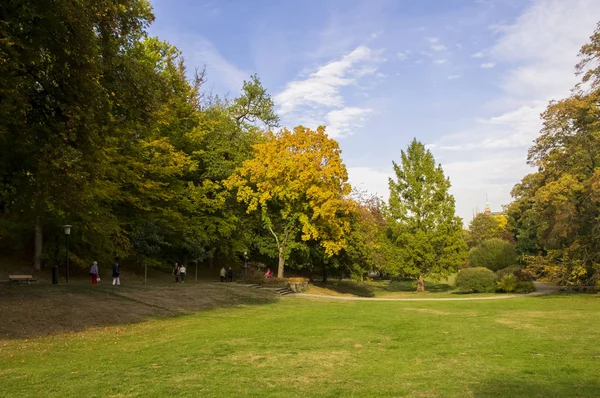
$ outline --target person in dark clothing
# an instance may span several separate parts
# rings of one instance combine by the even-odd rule
[[[233,272],[230,266],[227,271],[227,280],[228,282],[232,282],[233,280]]]
[[[173,274],[175,277],[175,283],[178,283],[179,281],[180,268],[178,264],[179,263],[175,263],[174,269],[173,270]]]
[[[113,267],[112,273],[113,281],[112,285],[120,285],[120,267],[118,262],[117,261]]]

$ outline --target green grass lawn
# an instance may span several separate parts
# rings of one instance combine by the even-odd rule
[[[254,397],[376,397],[600,397],[600,330],[599,325],[600,295],[557,295],[492,301],[466,302],[345,302],[288,297],[270,304],[223,308],[166,319],[156,319],[124,326],[113,326],[40,338],[0,340],[0,397],[91,397],[95,396],[134,397],[180,396],[223,397],[249,396]]]
[[[416,280],[402,280],[398,281],[382,280],[374,280],[362,282],[358,282],[350,280],[332,280],[325,284],[316,282],[317,289],[310,288],[308,293],[338,295],[336,294],[364,297],[399,298],[422,298],[424,297],[431,298],[482,297],[498,295],[493,293],[488,293],[463,295],[459,293],[455,286],[456,273],[446,278],[439,280],[425,280],[426,293],[416,293]]]

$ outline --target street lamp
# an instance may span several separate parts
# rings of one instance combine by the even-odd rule
[[[68,285],[69,281],[69,237],[71,230],[72,226],[70,225],[63,225],[64,232],[66,237],[66,282]]]
[[[248,275],[247,264],[247,251],[244,251],[244,261],[245,277],[249,276]]]

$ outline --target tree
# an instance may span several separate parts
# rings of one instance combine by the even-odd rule
[[[245,204],[247,213],[259,212],[261,221],[274,238],[277,247],[278,269],[278,277],[283,278],[285,261],[289,254],[290,246],[297,242],[297,237],[300,236],[301,241],[318,241],[328,257],[338,253],[346,244],[345,235],[350,229],[349,221],[343,217],[353,211],[352,207],[345,198],[350,192],[346,168],[341,159],[338,143],[326,135],[324,126],[319,127],[314,131],[299,125],[292,132],[284,128],[279,134],[266,133],[266,142],[254,145],[254,158],[248,160],[224,183],[230,190],[237,191],[237,200]]]
[[[551,102],[542,116],[543,126],[541,133],[530,150],[528,158],[530,165],[537,167],[538,171],[525,177],[513,190],[514,202],[509,206],[510,228],[515,233],[520,251],[531,254],[530,261],[539,276],[560,275],[557,281],[562,283],[585,284],[597,282],[600,278],[600,231],[598,227],[600,218],[600,107],[600,69],[596,66],[600,60],[600,24],[588,42],[580,51],[581,62],[576,67],[577,73],[583,75],[582,82],[576,86],[569,98]]]
[[[517,256],[514,244],[498,238],[492,238],[484,241],[477,246],[471,249],[469,253],[469,265],[472,267],[484,267],[496,271],[517,264]]]
[[[399,247],[400,257],[406,274],[418,277],[417,291],[424,292],[424,275],[441,276],[451,273],[464,262],[466,255],[466,247],[462,234],[462,223],[460,218],[455,215],[455,204],[453,196],[449,194],[450,182],[444,175],[441,165],[436,166],[433,154],[414,138],[406,152],[401,151],[401,164],[393,163],[396,179],[389,179],[390,192],[389,209],[393,226],[393,240]]]
[[[467,244],[471,247],[473,247],[488,239],[495,238],[502,238],[508,240],[512,238],[507,232],[507,218],[503,215],[494,215],[483,213],[478,213],[471,221],[469,225],[469,232]]]

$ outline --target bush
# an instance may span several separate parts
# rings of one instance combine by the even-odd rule
[[[511,273],[504,275],[500,281],[498,283],[498,290],[502,292],[510,293],[515,291],[517,281],[515,276]]]
[[[251,284],[261,284],[265,281],[265,276],[264,272],[257,270],[255,270],[247,273],[249,274],[242,279],[244,283]]]
[[[518,258],[513,244],[504,240],[496,238],[492,238],[484,241],[479,245],[471,249],[469,253],[469,264],[473,267],[484,267],[496,271],[507,267],[516,265]]]
[[[517,281],[516,283],[515,290],[513,290],[517,293],[530,293],[536,291],[535,285],[534,285],[533,281],[529,280],[530,281]]]
[[[531,281],[532,279],[531,275],[528,274],[526,270],[517,266],[510,266],[497,271],[496,272],[496,276],[498,281],[502,280],[505,275],[513,274],[517,281]]]
[[[495,274],[489,269],[482,267],[476,267],[474,268],[469,268],[461,270],[456,277],[456,285],[461,293],[480,293],[495,292],[496,285],[495,278]]]

